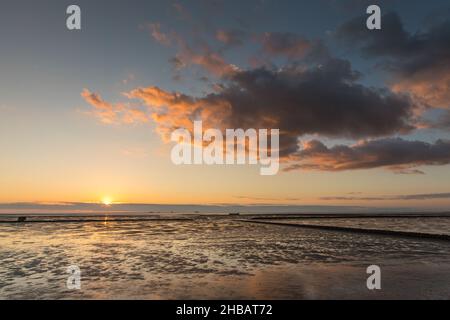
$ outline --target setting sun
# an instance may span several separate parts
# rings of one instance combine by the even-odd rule
[[[102,203],[107,206],[111,205],[112,203],[112,199],[109,197],[105,197],[102,199]]]

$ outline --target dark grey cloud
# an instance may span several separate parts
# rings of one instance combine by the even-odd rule
[[[391,12],[382,16],[382,29],[375,31],[367,29],[366,24],[367,15],[359,16],[345,23],[339,27],[336,33],[336,37],[340,40],[352,45],[357,45],[364,55],[369,56],[378,56],[382,55],[397,56],[404,56],[410,54],[411,50],[417,51],[419,45],[417,40],[408,33],[404,28],[398,13]]]
[[[445,19],[441,16],[435,23],[414,32],[406,30],[398,14],[393,12],[382,15],[382,29],[375,32],[364,27],[367,16],[360,16],[342,25],[336,32],[336,37],[348,45],[359,48],[364,56],[377,59],[378,63],[393,75],[392,88],[396,91],[403,91],[414,95],[425,103],[435,107],[450,107],[450,16],[448,12]]]
[[[425,29],[420,29],[413,33],[411,33],[405,29],[399,15],[393,11],[382,16],[382,29],[376,31],[368,30],[365,26],[366,16],[357,17],[339,27],[336,33],[337,38],[359,47],[364,55],[376,57],[385,56],[395,58],[389,66],[407,74],[412,74],[424,68],[428,68],[444,61],[449,61],[450,47],[450,15],[445,19],[440,19],[438,23],[430,25]]]
[[[333,59],[325,63],[306,69],[302,66],[293,65],[276,71],[263,68],[238,72],[234,74],[222,92],[210,95],[201,100],[210,103],[215,100],[226,101],[231,105],[230,126],[247,128],[255,127],[270,128],[279,128],[282,133],[281,137],[284,154],[295,152],[297,148],[297,137],[307,134],[317,134],[330,137],[358,138],[385,136],[398,133],[407,133],[414,128],[412,121],[414,105],[408,97],[396,94],[384,89],[369,88],[358,83],[359,73],[352,70],[349,61]]]
[[[304,148],[295,155],[294,160],[297,161],[286,168],[287,171],[299,169],[306,169],[332,171],[339,171],[359,169],[367,169],[383,167],[399,173],[421,173],[415,168],[425,165],[444,165],[450,163],[450,141],[438,140],[434,143],[430,143],[419,141],[410,141],[399,138],[388,138],[386,139],[374,140],[362,142],[352,146],[342,145],[337,145],[330,148],[326,146],[320,141],[314,140],[305,143]]]
[[[337,200],[352,201],[374,201],[397,200],[425,200],[446,199],[450,199],[450,193],[432,193],[428,194],[416,194],[402,195],[386,196],[364,197],[339,196],[329,197],[321,197],[320,200],[331,201]]]
[[[438,199],[445,199],[450,198],[450,193],[434,193],[430,194],[419,194],[407,195],[403,195],[397,196],[398,199],[407,200],[419,200]]]

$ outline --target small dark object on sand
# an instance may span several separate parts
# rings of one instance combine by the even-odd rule
[[[26,221],[26,217],[18,217],[18,220],[16,221],[21,222],[25,222]]]
[[[238,216],[241,214],[238,212],[234,213],[229,213],[229,216]]]

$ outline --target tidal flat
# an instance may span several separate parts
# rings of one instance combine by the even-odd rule
[[[25,223],[20,224],[2,223],[0,227],[0,299],[449,299],[450,293],[450,242],[408,238],[314,230],[285,226],[246,223],[230,217],[208,217],[182,221],[138,221],[66,222]],[[374,264],[381,267],[382,286],[381,290],[368,290],[366,286],[366,267]],[[81,271],[81,290],[67,289],[67,267],[77,265]]]

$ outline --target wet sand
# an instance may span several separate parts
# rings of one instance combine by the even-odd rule
[[[134,221],[112,222],[1,224],[0,229],[0,299],[7,299],[256,299],[448,299],[450,295],[450,242],[361,234],[353,234],[271,225],[250,224],[226,218],[187,221]],[[380,265],[382,272],[382,289],[371,291],[366,288],[366,267],[372,264]],[[66,267],[77,264],[81,270],[82,290],[66,289]]]

